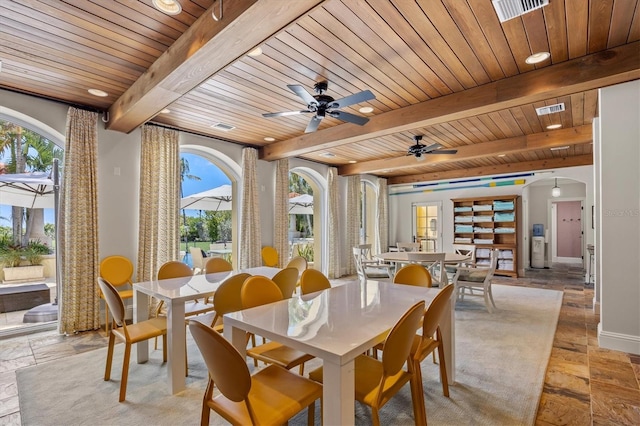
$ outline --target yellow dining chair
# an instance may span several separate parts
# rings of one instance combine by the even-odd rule
[[[277,250],[273,247],[269,246],[266,246],[261,249],[261,254],[264,266],[273,267],[278,267],[279,258]]]
[[[422,333],[415,335],[411,351],[412,355],[413,369],[416,375],[416,380],[415,382],[421,398],[423,394],[422,381],[421,363],[431,352],[432,354],[437,348],[439,360],[440,376],[444,396],[449,397],[448,383],[445,360],[443,337],[440,329],[440,325],[443,320],[447,305],[451,303],[451,298],[455,288],[455,284],[449,284],[439,291],[439,292],[426,309],[423,316],[422,329]],[[426,410],[423,402],[420,407],[424,410],[422,418],[426,419]]]
[[[424,400],[416,382],[417,376],[413,370],[413,364],[410,357],[413,340],[424,313],[425,301],[420,301],[411,307],[398,321],[390,331],[385,340],[385,345],[388,349],[383,353],[381,361],[365,355],[358,356],[355,360],[355,396],[356,400],[372,408],[372,422],[374,426],[380,425],[379,411],[406,383],[410,382],[415,422],[416,426],[426,424],[422,417],[424,410],[420,405],[424,406]],[[309,379],[323,383],[323,368],[319,367],[309,373]],[[408,370],[402,369],[406,362]]]
[[[299,272],[297,268],[291,267],[286,267],[275,274],[272,279],[278,286],[282,294],[283,298],[287,299],[292,297],[292,296],[295,291],[298,282]]]
[[[288,370],[298,365],[301,376],[304,372],[304,363],[314,358],[313,356],[273,341],[255,346],[247,350],[247,355],[251,357],[256,361],[262,361],[268,364],[276,364]],[[269,278],[262,276],[252,276],[243,283],[241,291],[241,296],[243,309],[246,309],[271,303],[283,300],[283,296],[277,285]]]
[[[212,257],[207,260],[205,264],[205,273],[208,274],[219,272],[233,271],[233,267],[231,263],[221,257]]]
[[[209,373],[209,377],[203,400],[201,419],[201,425],[208,425],[210,421],[210,413],[212,409],[230,423],[242,425],[271,425],[284,424],[306,407],[308,411],[308,424],[313,426],[315,414],[315,401],[322,397],[322,386],[304,377],[295,374],[277,365],[270,365],[251,375],[244,358],[240,354],[223,336],[199,322],[191,321],[189,325],[190,331],[203,357]],[[214,399],[214,387],[217,387],[220,392]]]
[[[100,264],[100,276],[107,281],[117,289],[122,299],[128,299],[133,298],[132,279],[134,268],[132,262],[126,257],[118,255],[104,257]],[[105,301],[105,332],[108,336],[109,318],[109,308]],[[100,297],[104,300],[104,296],[101,292]]]
[[[112,313],[113,319],[113,324],[109,336],[108,350],[104,378],[105,382],[110,380],[112,362],[115,343],[116,339],[125,343],[125,348],[122,371],[119,399],[120,403],[125,400],[131,349],[131,345],[142,341],[161,336],[163,336],[163,361],[167,362],[167,342],[166,335],[167,331],[166,318],[163,317],[150,319],[129,325],[126,324],[125,317],[125,309],[123,301],[119,293],[114,286],[109,283],[103,278],[98,277],[98,284]]]
[[[327,289],[332,287],[328,279],[321,271],[313,269],[306,269],[302,274],[300,280],[300,284],[301,294],[307,294]]]
[[[240,273],[231,276],[222,282],[214,294],[213,298],[214,312],[196,317],[192,320],[197,321],[214,328],[217,332],[223,333],[223,318],[224,314],[242,310],[241,288],[245,280],[251,276],[249,273]]]
[[[397,284],[402,284],[426,287],[432,287],[432,278],[430,272],[423,266],[419,264],[410,264],[403,267],[397,271],[394,277],[393,282]]]

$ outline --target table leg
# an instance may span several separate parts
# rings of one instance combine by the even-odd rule
[[[172,301],[167,311],[167,336],[168,366],[170,393],[175,394],[185,389],[185,363],[186,347],[185,312],[185,305],[184,301]]]
[[[455,294],[451,299],[450,303],[447,305],[448,307],[443,316],[443,320],[440,325],[441,331],[443,338],[447,376],[449,385],[453,385],[455,382],[455,318],[454,314],[455,302]]]
[[[134,324],[148,319],[149,307],[149,296],[138,291],[134,291],[133,304],[134,302],[133,317]],[[138,343],[136,347],[137,357],[137,363],[144,363],[148,361],[149,354],[148,345],[148,340],[145,340]]]
[[[246,357],[247,335],[245,331],[241,329],[234,327],[225,324],[223,328],[223,336],[237,349],[241,356]]]
[[[355,422],[355,404],[354,400],[355,390],[355,362],[351,360],[348,364],[340,365],[323,360],[323,424],[330,425],[353,425]]]

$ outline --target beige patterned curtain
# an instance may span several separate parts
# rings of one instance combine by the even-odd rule
[[[261,254],[261,244],[259,198],[257,179],[257,150],[253,148],[244,148],[242,152],[243,186],[241,229],[240,260],[239,267],[243,268],[256,267],[262,265]]]
[[[351,248],[361,243],[360,242],[361,205],[361,177],[357,175],[347,177],[347,214],[346,235],[348,254],[346,257],[346,274],[351,275],[357,273],[354,259],[351,253]]]
[[[58,246],[61,256],[61,287],[59,333],[66,334],[100,328],[99,311],[100,301],[97,280],[99,269],[98,243],[97,168],[97,148],[98,136],[97,132],[98,114],[70,107],[67,115],[64,163],[64,173],[59,212],[59,242]]]
[[[174,130],[146,124],[142,129],[140,173],[139,222],[139,234],[137,268],[137,281],[147,281],[155,279],[157,271],[164,262],[178,259],[179,241],[179,208],[181,177],[180,172],[179,139],[179,132]]]
[[[336,167],[330,167],[328,171],[328,222],[327,226],[328,232],[328,277],[332,279],[340,277],[340,259],[341,255],[340,250],[339,227],[339,212],[338,205],[339,201],[338,188],[338,172]]]
[[[288,227],[289,223],[288,205],[289,183],[289,162],[287,158],[276,161],[275,203],[275,215],[274,219],[275,223],[274,239],[275,243],[274,246],[279,254],[279,267],[284,267],[288,261],[289,255]]]
[[[378,189],[377,210],[376,233],[376,237],[374,240],[373,254],[379,254],[388,251],[388,192],[387,179],[383,178],[378,178]]]

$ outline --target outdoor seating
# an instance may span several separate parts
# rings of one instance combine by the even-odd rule
[[[198,247],[190,247],[189,250],[191,257],[193,271],[192,274],[199,274],[204,272],[205,259],[205,255],[204,255],[202,250]]]

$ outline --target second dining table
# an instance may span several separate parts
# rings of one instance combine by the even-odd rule
[[[192,300],[205,298],[213,295],[219,286],[226,278],[239,273],[248,273],[252,275],[262,275],[271,278],[281,269],[269,267],[256,267],[244,269],[203,275],[195,275],[187,277],[134,283],[134,322],[142,321],[148,318],[150,296],[164,301],[167,307],[167,319],[168,383],[170,395],[184,390],[186,385],[185,378],[186,338],[185,315],[185,302]],[[148,340],[137,343],[137,363],[147,362],[149,355]]]
[[[444,285],[448,284],[448,280],[444,266],[447,264],[458,264],[470,260],[471,256],[450,252],[441,253],[421,252],[405,252],[399,251],[395,252],[385,252],[374,256],[381,261],[397,264],[422,263],[417,260],[409,259],[410,253],[420,253],[425,255],[425,262],[432,262],[427,260],[429,255],[435,255],[444,254],[444,259],[441,263],[440,268],[440,278],[437,280]]]
[[[295,295],[289,299],[224,315],[224,334],[242,355],[246,353],[246,331],[281,343],[319,358],[323,361],[323,423],[331,425],[346,425],[354,423],[355,358],[384,340],[389,330],[408,309],[417,302],[423,300],[429,304],[440,290],[436,288],[429,288],[395,284],[369,280],[364,283],[356,280],[319,292],[306,295]],[[444,339],[448,383],[454,383],[454,331],[453,312],[449,303],[441,329]]]

